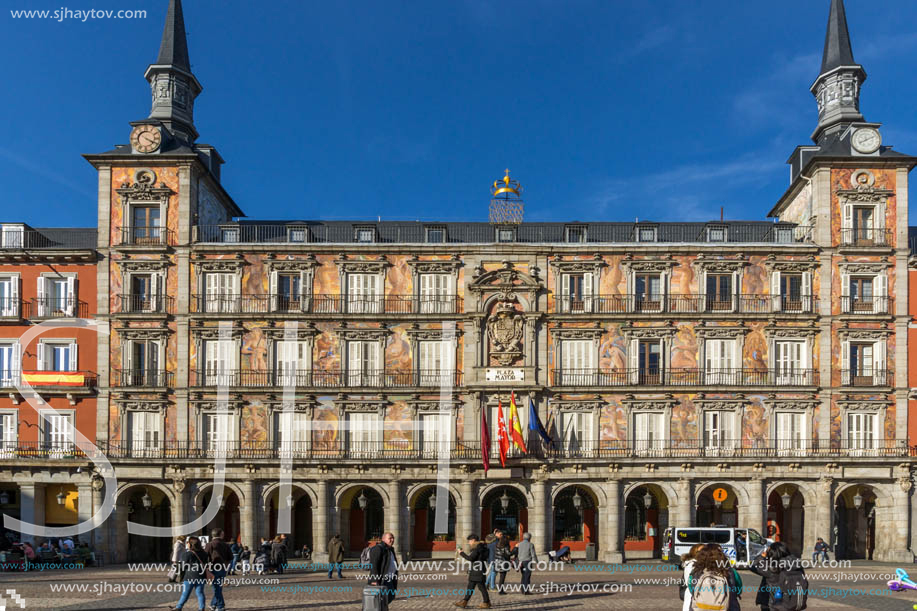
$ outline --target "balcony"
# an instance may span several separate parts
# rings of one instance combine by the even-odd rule
[[[52,297],[46,296],[31,299],[27,318],[32,319],[77,318],[89,318],[89,308],[87,303],[76,299],[75,297]]]
[[[881,387],[893,385],[894,379],[894,372],[882,369],[876,369],[864,368],[859,370],[841,369],[841,386],[864,387]]]
[[[420,298],[415,295],[391,295],[363,297],[336,295],[293,296],[280,294],[246,295],[232,294],[228,295],[192,295],[192,312],[199,314],[219,314],[230,313],[253,314],[296,314],[303,313],[326,314],[424,314],[438,315],[462,313],[463,299],[455,295],[443,296],[435,298]]]
[[[671,294],[645,295],[598,295],[576,299],[557,297],[554,301],[554,312],[560,314],[610,314],[655,313],[697,314],[706,312],[751,314],[794,313],[804,314],[813,312],[813,300],[812,296],[752,295],[741,295],[721,300],[717,299],[712,296]]]
[[[17,297],[2,297],[0,300],[0,321],[20,321],[23,317],[22,301]]]
[[[27,383],[38,392],[50,391],[71,392],[88,390],[97,386],[97,374],[90,371],[58,371],[33,370],[29,371],[23,371],[18,375],[6,376],[0,381],[4,387],[15,388],[21,383]]]
[[[163,247],[175,244],[175,239],[174,232],[164,227],[154,226],[127,226],[121,228],[120,240],[117,245],[122,246],[155,247]]]
[[[0,442],[0,460],[63,460],[67,459],[86,460],[87,456],[74,442],[13,441]]]
[[[817,371],[813,369],[798,369],[786,371],[730,368],[725,369],[676,368],[662,369],[639,368],[635,369],[604,370],[596,369],[554,369],[552,379],[552,385],[558,387],[678,386],[682,387],[699,386],[813,386],[817,384]]]
[[[246,369],[240,370],[210,371],[197,369],[193,371],[191,386],[198,387],[211,387],[226,386],[231,387],[272,388],[288,386],[294,386],[298,388],[367,388],[378,389],[401,388],[426,388],[437,389],[445,385],[457,387],[462,385],[462,372],[441,372],[437,370],[419,370],[409,371],[387,370],[368,370],[360,372],[351,372],[344,370],[302,370],[294,371],[250,370]]]
[[[868,247],[877,246],[886,247],[891,246],[894,233],[892,229],[885,228],[841,227],[841,246],[848,246]]]
[[[167,295],[115,295],[112,314],[168,314],[174,312],[174,297]]]
[[[97,245],[97,229],[93,228],[69,228],[25,229],[7,228],[0,232],[0,251],[31,250],[94,250]]]
[[[852,297],[846,295],[841,297],[841,313],[846,314],[888,314],[892,313],[893,298],[886,296]]]
[[[909,447],[906,439],[869,439],[801,440],[771,440],[759,439],[721,440],[714,446],[696,439],[646,442],[621,440],[607,440],[557,441],[550,446],[537,442],[531,442],[528,454],[517,452],[508,457],[508,463],[515,464],[546,459],[563,460],[611,460],[656,458],[667,459],[733,459],[737,458],[782,460],[787,457],[816,459],[854,457],[904,457],[917,455],[917,448]],[[148,442],[127,440],[97,443],[100,449],[108,459],[192,459],[222,457],[232,459],[290,459],[324,461],[335,460],[376,461],[387,465],[396,460],[439,460],[443,453],[452,461],[480,462],[482,457],[480,441],[453,440],[449,443],[400,440],[346,443],[339,440],[329,443],[262,441],[228,441],[224,442],[182,441]],[[9,444],[7,458],[59,458],[67,455],[55,455],[50,444],[24,444]],[[69,451],[71,456],[81,456],[80,450],[71,444],[57,445],[58,452]],[[491,464],[499,464],[499,451],[494,446],[489,453]]]
[[[114,370],[112,374],[112,382],[113,386],[122,387],[144,387],[163,388],[172,387],[174,384],[174,373],[169,371],[161,370],[154,370],[133,369],[129,370]]]

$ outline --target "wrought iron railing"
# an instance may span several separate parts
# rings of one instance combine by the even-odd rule
[[[218,371],[214,370],[199,369],[192,371],[191,385],[197,387],[214,387],[218,386],[267,388],[290,386],[305,388],[337,388],[342,387],[365,388],[438,388],[445,385],[462,386],[463,372],[446,372],[438,370],[393,370],[387,369],[352,371],[339,369],[323,370],[259,370],[239,369]]]
[[[701,313],[705,312],[728,313],[811,313],[813,309],[813,300],[811,296],[753,295],[739,295],[720,299],[711,295],[657,294],[630,294],[626,295],[598,295],[574,298],[559,296],[554,299],[554,313],[600,313],[604,314],[625,313]]]
[[[0,231],[0,250],[29,250],[33,249],[50,250],[78,250],[95,249],[97,245],[97,230],[93,228],[54,228],[34,230],[7,228]]]
[[[847,369],[840,370],[841,374],[841,386],[861,386],[866,387],[883,386],[887,386],[892,384],[894,380],[894,372],[889,370],[872,368],[857,369],[859,370]]]
[[[175,235],[173,231],[164,227],[156,226],[126,226],[121,229],[120,245],[147,246],[166,246],[175,244]]]
[[[848,246],[890,246],[893,240],[894,230],[888,228],[845,227],[841,229],[841,244]]]
[[[854,297],[845,295],[841,297],[841,312],[844,314],[890,314],[893,303],[893,298],[888,296]]]
[[[22,303],[19,297],[0,297],[0,319],[12,319],[17,320],[21,319],[23,314],[22,309]]]
[[[552,373],[552,386],[586,386],[607,387],[640,385],[645,386],[811,386],[817,385],[817,369],[800,369],[780,370],[737,368],[707,369],[699,368],[670,368],[666,369],[640,368],[606,370],[594,369],[555,369]]]
[[[112,381],[115,386],[124,387],[173,387],[174,373],[166,370],[151,370],[137,369],[121,370],[117,369],[113,371]]]
[[[114,303],[112,312],[115,314],[134,314],[153,313],[157,314],[172,313],[174,310],[174,298],[169,295],[128,295],[114,295]]]
[[[192,295],[192,312],[216,314],[225,313],[309,313],[332,314],[452,314],[461,313],[463,306],[463,299],[455,294],[433,297],[419,297],[415,295],[397,295],[357,296],[320,294],[308,296],[295,296],[280,294],[230,294],[226,295]]]
[[[29,309],[27,317],[31,319],[56,318],[86,318],[90,315],[88,304],[71,296],[63,297],[44,296],[39,298],[32,298],[29,303]]]

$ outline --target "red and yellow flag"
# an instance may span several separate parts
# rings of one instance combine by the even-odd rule
[[[507,429],[502,408],[502,402],[498,402],[497,433],[498,448],[501,466],[505,467],[506,458],[509,448],[509,440],[507,436]]]
[[[524,438],[515,400],[514,392],[511,393],[510,418],[510,432],[513,442],[517,449],[524,453],[527,453],[527,449],[524,442]]]

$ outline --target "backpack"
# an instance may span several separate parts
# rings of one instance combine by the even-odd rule
[[[807,593],[809,584],[802,568],[793,568],[780,573],[777,582],[777,586],[781,590],[782,597],[781,601],[775,601],[775,591],[770,592],[769,599],[769,608],[774,611],[801,611],[807,608]]]
[[[366,546],[362,551],[360,557],[360,565],[370,565],[370,555],[372,546]]]
[[[691,605],[691,611],[728,611],[730,595],[728,582],[725,576],[706,570],[700,576],[694,586]]]

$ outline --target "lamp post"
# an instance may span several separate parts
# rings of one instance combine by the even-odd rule
[[[504,513],[508,511],[509,506],[510,502],[510,498],[507,494],[505,489],[500,499],[501,506]]]
[[[434,490],[429,498],[429,506],[431,510],[435,510],[436,506],[436,501],[437,497],[436,495],[435,488]]]
[[[151,496],[149,494],[146,488],[144,494],[141,498],[142,507],[146,510],[151,510],[153,503]]]
[[[2,491],[1,493],[0,491],[0,504],[4,505],[9,503],[10,499],[9,495],[6,491]]]
[[[66,501],[66,496],[62,489],[62,487],[57,495],[56,494],[57,503],[61,506],[65,505]]]
[[[790,508],[791,500],[791,496],[786,488],[781,496],[781,501],[784,509],[787,510]]]
[[[653,496],[648,489],[647,490],[644,496],[643,495],[643,500],[645,508],[647,509],[651,508],[652,502],[654,497]]]
[[[577,488],[572,498],[573,505],[576,510],[579,511],[582,509],[582,498],[579,493]]]
[[[863,501],[863,497],[860,492],[859,489],[853,498],[853,502],[856,509],[857,509],[861,508]]]
[[[365,510],[368,504],[368,500],[363,490],[361,490],[361,494],[357,499],[358,505],[361,510]]]

